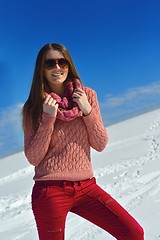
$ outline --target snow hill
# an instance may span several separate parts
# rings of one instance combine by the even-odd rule
[[[95,175],[100,186],[110,193],[114,197],[138,220],[145,230],[145,240],[160,240],[160,161],[160,109],[158,109],[111,126],[107,129],[109,136],[109,143],[105,150],[100,153],[92,151],[92,159]],[[27,161],[23,152],[22,152],[0,159],[0,240],[34,240],[38,239],[34,219],[31,211],[30,200],[31,189],[34,183],[32,179],[34,172],[33,168]],[[97,240],[106,239],[110,240],[114,238],[104,231],[83,219],[73,214],[69,213],[66,225],[66,240]]]

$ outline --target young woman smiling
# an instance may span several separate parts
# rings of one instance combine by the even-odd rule
[[[53,43],[43,46],[37,56],[32,84],[29,96],[23,108],[24,148],[25,155],[30,163],[35,166],[34,184],[32,194],[32,208],[36,222],[40,240],[65,240],[65,225],[66,217],[69,211],[78,215],[90,221],[106,231],[119,240],[143,240],[143,229],[131,215],[115,200],[106,192],[97,185],[92,168],[90,152],[91,147],[98,151],[102,151],[106,146],[108,139],[107,133],[102,121],[97,97],[95,91],[83,85],[79,77],[68,50],[62,44]]]

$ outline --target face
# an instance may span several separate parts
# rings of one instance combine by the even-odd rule
[[[63,84],[67,77],[68,76],[69,66],[68,64],[63,66],[64,65],[59,64],[57,60],[55,66],[47,67],[44,68],[44,73],[50,87],[53,89]],[[55,60],[61,59],[63,62],[64,57],[62,53],[60,51],[54,50],[49,50],[46,56],[45,62],[46,61],[52,59],[52,60],[57,59]],[[50,62],[52,62],[51,60]]]

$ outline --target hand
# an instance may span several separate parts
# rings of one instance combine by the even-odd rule
[[[83,113],[84,115],[88,115],[91,111],[92,108],[89,102],[88,101],[86,94],[82,89],[78,88],[77,87],[72,95],[73,101],[76,102]]]
[[[57,104],[55,99],[54,99],[48,94],[45,98],[43,105],[43,112],[53,116],[56,117],[57,114],[58,104]]]

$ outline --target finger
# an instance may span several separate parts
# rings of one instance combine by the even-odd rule
[[[83,93],[85,92],[80,88],[76,88],[74,91],[74,92]]]
[[[79,99],[78,98],[74,98],[72,99],[74,103],[75,102],[78,103],[79,101]]]
[[[50,95],[47,95],[44,101],[44,104],[47,104],[50,98],[51,98]]]
[[[51,97],[48,101],[48,105],[50,105],[54,106],[56,104],[56,100]]]
[[[48,95],[48,93],[44,92],[43,95],[43,101]]]
[[[53,98],[50,98],[47,103],[49,105],[51,105],[53,102]]]
[[[80,98],[82,95],[82,93],[80,93],[74,92],[72,96],[74,98]]]
[[[57,102],[55,105],[55,106],[58,110],[59,105]]]
[[[53,101],[54,106],[57,102],[54,98]]]

